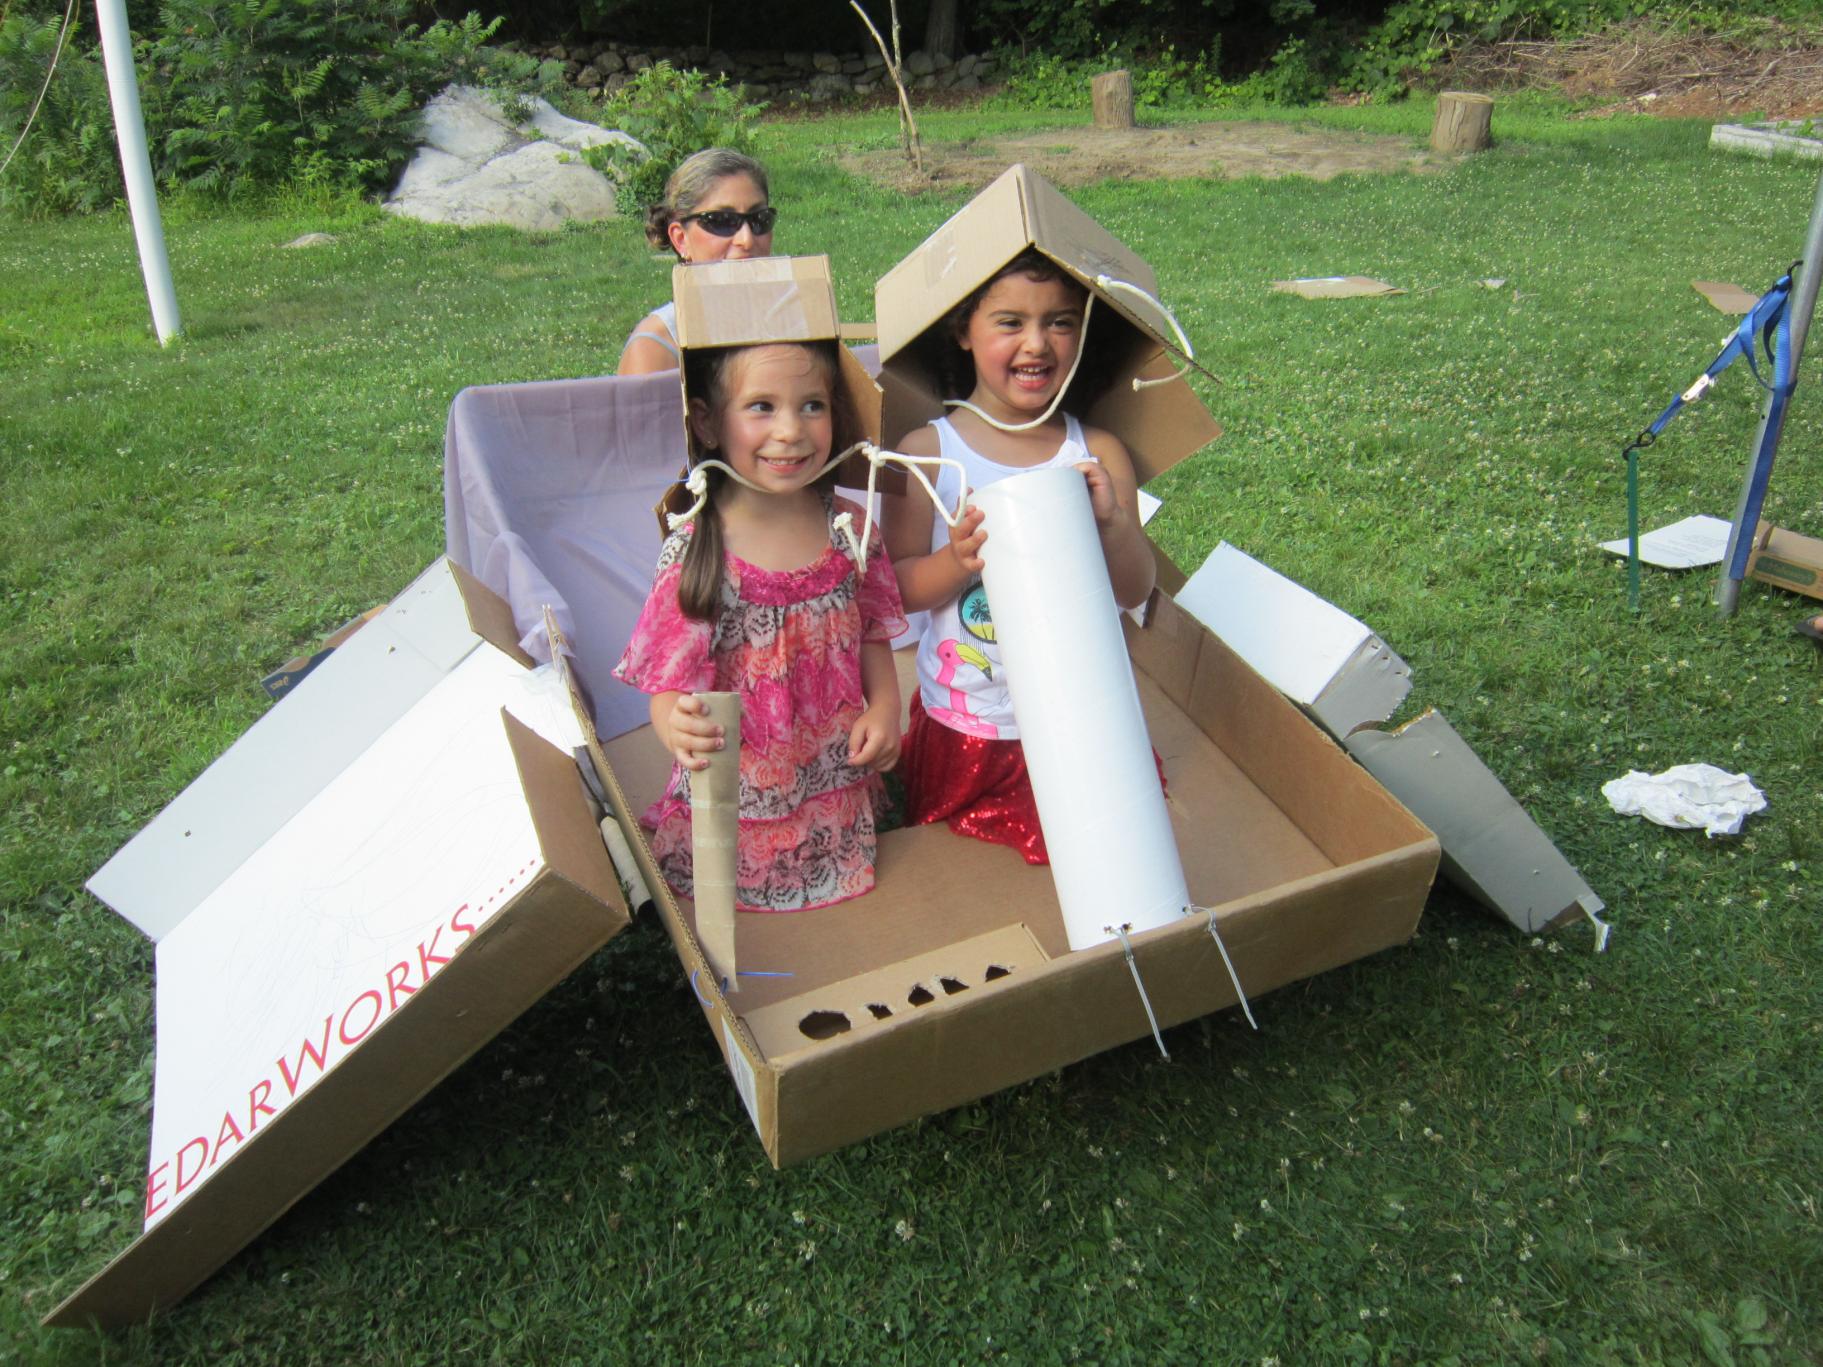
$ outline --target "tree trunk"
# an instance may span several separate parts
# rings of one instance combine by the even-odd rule
[[[1133,128],[1135,124],[1134,98],[1130,73],[1124,69],[1095,76],[1092,81],[1093,122],[1097,128]]]
[[[959,0],[932,0],[927,21],[924,50],[933,57],[942,56],[953,60],[961,55],[959,12]]]
[[[1440,94],[1430,141],[1432,149],[1447,153],[1480,151],[1490,146],[1490,128],[1493,99],[1483,94],[1447,91]]]

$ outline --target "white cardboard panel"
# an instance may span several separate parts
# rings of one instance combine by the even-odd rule
[[[198,904],[478,643],[447,560],[438,560],[396,598],[386,611],[350,638],[204,772],[88,881],[88,889],[152,939],[161,940]]]
[[[1432,710],[1394,733],[1361,729],[1344,742],[1359,762],[1440,838],[1446,872],[1465,891],[1524,931],[1535,933],[1568,911],[1580,910],[1592,917],[1604,908],[1600,898],[1441,714]]]
[[[1225,542],[1220,543],[1175,596],[1177,602],[1210,629],[1280,691],[1312,711],[1319,721],[1339,737],[1368,722],[1385,720],[1410,691],[1409,669],[1361,621]]]
[[[157,950],[157,1059],[147,1209],[147,1227],[168,1215],[264,1124],[298,1100],[436,972],[458,946],[544,866],[500,713],[501,699],[520,690],[525,667],[489,646],[474,652],[314,798],[159,943]]]

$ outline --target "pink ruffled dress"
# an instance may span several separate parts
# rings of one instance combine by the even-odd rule
[[[865,707],[859,658],[863,642],[888,642],[906,628],[896,579],[875,528],[864,576],[860,576],[832,519],[846,509],[861,523],[861,510],[832,497],[830,543],[816,561],[796,571],[770,571],[725,555],[720,610],[714,623],[688,618],[679,609],[677,591],[690,524],[666,538],[654,584],[615,674],[646,693],[736,691],[743,700],[737,905],[745,911],[795,911],[828,905],[872,890],[876,847],[875,822],[885,797],[879,774],[847,764],[850,730]],[[642,817],[666,880],[683,896],[693,895],[689,772],[674,764],[666,791]]]

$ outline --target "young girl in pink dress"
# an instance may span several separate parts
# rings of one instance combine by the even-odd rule
[[[859,573],[835,518],[860,511],[833,494],[832,450],[845,449],[859,436],[839,381],[835,343],[786,343],[686,353],[689,428],[696,452],[728,465],[734,476],[709,468],[706,506],[664,541],[655,583],[615,674],[649,694],[653,731],[675,761],[667,789],[644,817],[660,867],[678,893],[692,895],[690,775],[726,742],[696,692],[736,691],[742,702],[737,906],[744,911],[790,911],[823,906],[868,892],[874,883],[875,821],[885,800],[881,776],[898,758],[900,701],[889,641],[905,627],[897,582],[876,532]]]

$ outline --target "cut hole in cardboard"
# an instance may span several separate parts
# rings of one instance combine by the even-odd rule
[[[955,977],[944,976],[939,978],[939,982],[946,995],[955,995],[968,990],[968,985]]]
[[[908,1003],[915,1007],[921,1007],[934,1000],[933,994],[920,983],[912,989],[907,999]]]
[[[890,1008],[883,1003],[870,1003],[867,1008],[875,1019],[889,1019],[893,1014]]]
[[[990,964],[987,969],[984,976],[984,981],[993,981],[1008,976],[1012,972],[1009,968],[996,964]]]
[[[806,1015],[800,1023],[800,1030],[806,1037],[816,1040],[830,1039],[851,1029],[849,1018],[841,1012],[826,1010],[818,1010]]]

